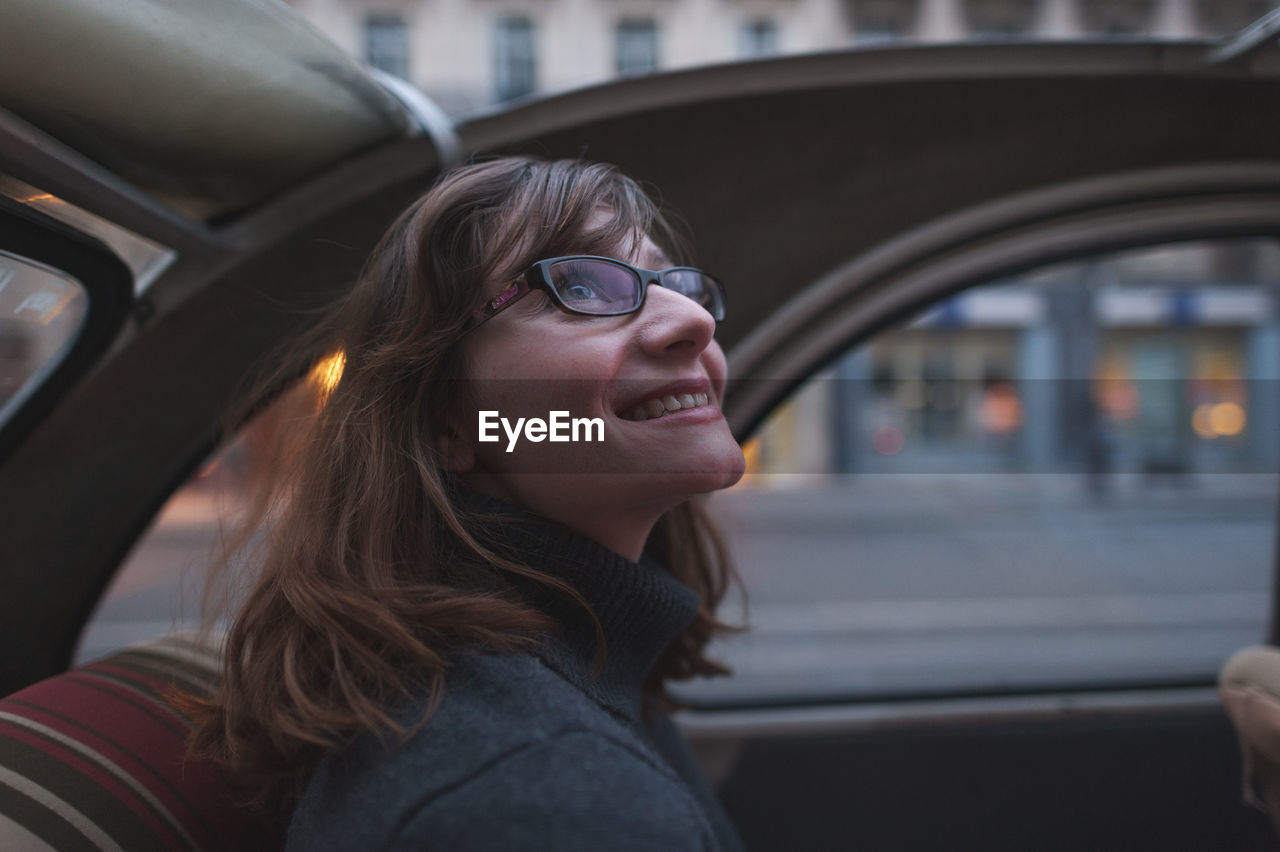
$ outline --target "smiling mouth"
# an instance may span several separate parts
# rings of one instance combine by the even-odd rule
[[[654,398],[638,404],[620,414],[623,419],[631,421],[641,421],[659,418],[673,412],[706,406],[709,399],[708,395],[704,393],[689,394],[685,393]]]

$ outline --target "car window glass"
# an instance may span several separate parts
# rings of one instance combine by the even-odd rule
[[[202,626],[202,608],[206,603],[216,622],[217,615],[227,611],[237,592],[236,572],[222,573],[207,597],[204,584],[212,566],[219,565],[228,546],[234,544],[260,479],[273,475],[275,462],[287,453],[287,442],[297,433],[287,427],[292,421],[312,415],[324,393],[341,376],[341,357],[322,360],[307,378],[252,419],[231,438],[223,443],[167,501],[146,533],[139,540],[108,587],[80,637],[75,663],[87,662],[124,646],[174,631],[195,630]],[[253,555],[252,542],[241,552]],[[231,585],[220,581],[230,576]]]
[[[83,324],[88,305],[87,292],[79,282],[64,273],[0,250],[0,424],[5,423],[27,398],[66,356]]]
[[[1249,239],[1156,246],[1045,267],[962,292],[850,351],[777,410],[748,445],[749,476],[711,503],[728,527],[747,589],[750,630],[717,648],[737,674],[684,689],[685,697],[704,702],[787,701],[817,698],[985,693],[1067,687],[1208,683],[1226,654],[1263,637],[1269,596],[1280,436],[1280,248],[1273,240]]]
[[[965,291],[855,349],[801,388],[746,445],[750,472],[741,485],[712,499],[725,525],[748,590],[750,631],[715,648],[737,674],[681,688],[686,698],[709,703],[1038,689],[1207,680],[1226,653],[1261,638],[1267,610],[1280,427],[1276,372],[1280,362],[1280,248],[1270,240],[1240,240],[1153,247],[1047,267]],[[196,622],[202,574],[234,520],[280,420],[310,402],[284,398],[220,450],[173,496],[117,576],[85,632],[78,660]],[[725,616],[739,619],[738,601],[730,600]]]

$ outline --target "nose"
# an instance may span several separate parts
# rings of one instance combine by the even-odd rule
[[[642,347],[650,354],[657,356],[680,354],[696,357],[709,346],[714,336],[716,321],[707,310],[688,296],[650,282],[640,317],[639,335]]]

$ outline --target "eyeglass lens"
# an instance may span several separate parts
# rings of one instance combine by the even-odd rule
[[[597,313],[604,314],[625,312],[634,309],[640,300],[641,282],[632,271],[624,267],[598,261],[575,259],[558,262],[552,265],[549,270],[550,283],[566,306],[585,313]]]
[[[717,321],[724,319],[724,307],[721,291],[718,285],[707,276],[691,269],[678,269],[667,272],[663,277],[663,286],[685,295],[692,299],[710,312]]]
[[[574,310],[594,314],[617,314],[634,310],[640,302],[644,284],[634,271],[624,266],[591,259],[571,259],[552,264],[548,270],[550,283],[566,306]],[[661,282],[664,287],[685,295],[704,307],[718,319],[723,317],[723,304],[718,286],[706,276],[692,270],[674,270],[665,274]]]

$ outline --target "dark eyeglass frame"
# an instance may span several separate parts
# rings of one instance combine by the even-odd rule
[[[613,258],[589,255],[568,255],[537,261],[509,286],[474,312],[472,322],[464,333],[469,332],[498,314],[534,290],[544,291],[559,309],[569,314],[587,316],[619,316],[635,313],[643,309],[650,284],[666,287],[662,279],[671,272],[693,272],[712,282],[719,293],[720,316],[712,315],[717,323],[724,320],[726,299],[724,285],[718,278],[696,267],[680,266],[659,270],[644,269]],[[605,262],[628,270],[639,278],[641,285],[635,306],[622,310],[606,312],[586,311],[575,308],[566,303],[550,281],[550,268],[557,263],[576,260]]]

